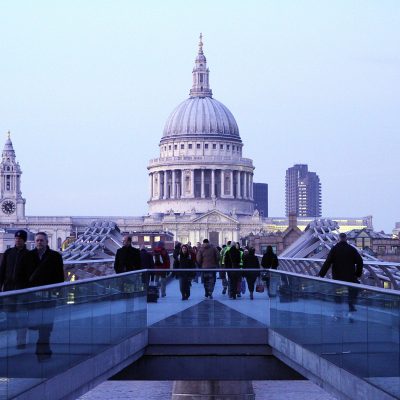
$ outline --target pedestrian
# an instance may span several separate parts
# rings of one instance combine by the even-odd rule
[[[48,243],[48,235],[44,232],[38,232],[35,236],[35,248],[24,255],[21,261],[21,267],[18,276],[24,287],[32,287],[48,285],[64,282],[64,276],[63,261],[60,253],[49,248]],[[39,361],[43,361],[50,358],[52,354],[50,346],[50,338],[53,328],[55,307],[56,303],[52,295],[53,293],[48,290],[43,292],[44,301],[39,304],[41,318],[33,328],[38,330],[38,338],[36,346],[36,354]]]
[[[260,268],[260,264],[258,258],[255,254],[255,249],[250,247],[249,251],[245,250],[243,258],[243,270],[250,269],[255,269]],[[259,274],[258,272],[244,272],[244,276],[247,282],[247,284],[250,294],[250,299],[253,300],[254,296],[255,281],[256,281]]]
[[[174,247],[173,256],[174,261],[173,262],[173,269],[174,269],[178,268],[179,260],[179,256],[181,249],[181,243],[177,241]]]
[[[239,268],[243,268],[243,259],[244,251],[241,247],[239,242],[236,242],[235,247],[239,250],[240,254],[240,259]],[[237,290],[237,297],[241,297],[242,280],[242,276],[241,274],[238,278],[237,285],[238,285]]]
[[[154,268],[154,262],[152,254],[150,254],[147,250],[145,245],[142,245],[140,251],[141,268],[143,269],[150,270]],[[145,274],[146,276],[143,275],[142,282],[147,284],[148,286],[150,275],[149,271]]]
[[[182,270],[189,269],[194,269],[195,265],[193,257],[187,245],[182,245],[180,251],[178,259],[178,263],[176,268],[180,270],[179,273],[179,279],[181,295],[182,295],[182,300],[188,300],[190,296],[191,279],[194,275],[194,272],[182,272]]]
[[[114,269],[117,274],[132,271],[141,269],[141,262],[140,251],[136,248],[132,246],[132,237],[129,235],[125,235],[123,238],[122,247],[118,249],[116,253],[114,265]]]
[[[168,253],[165,248],[165,245],[163,241],[159,241],[153,251],[154,259],[154,265],[155,269],[170,269],[170,259]],[[156,282],[160,284],[161,294],[162,298],[166,296],[166,282],[167,272],[156,272]]]
[[[268,245],[264,254],[262,258],[261,265],[263,268],[268,270],[271,269],[276,270],[279,265],[278,257],[274,252],[272,246]],[[276,295],[275,290],[276,281],[276,277],[270,275],[268,271],[261,275],[266,283],[267,290],[268,296]],[[273,286],[271,291],[271,279],[272,281],[272,286]]]
[[[347,235],[344,233],[339,233],[339,241],[336,245],[332,247],[325,261],[318,274],[319,277],[324,277],[330,268],[332,268],[332,279],[337,280],[354,283],[360,283],[359,279],[361,278],[363,269],[363,260],[357,249],[347,242]],[[358,289],[353,287],[348,287],[348,305],[349,313],[357,311],[355,305],[356,300],[358,293]],[[348,318],[352,318],[351,313]]]
[[[241,261],[241,253],[237,247],[235,242],[232,242],[229,250],[225,254],[225,268],[230,269],[239,269]],[[229,297],[232,299],[236,299],[238,295],[238,283],[242,276],[242,273],[238,271],[228,272],[228,277]]]
[[[21,289],[24,287],[24,283],[18,279],[18,272],[21,267],[21,260],[28,252],[26,246],[27,236],[27,232],[23,230],[18,230],[14,236],[14,242],[15,246],[6,250],[3,255],[3,258],[0,267],[0,291],[8,291]],[[16,331],[16,349],[24,349],[26,346],[26,341],[27,329],[26,325],[27,321],[25,310],[19,306],[10,297],[11,304],[7,304],[7,322],[9,327],[15,327]],[[3,299],[6,303],[7,298]]]
[[[226,245],[223,245],[221,250],[220,253],[220,267],[225,270],[225,258],[226,254],[229,250],[231,245],[231,241],[228,241]],[[222,280],[222,284],[223,288],[222,294],[225,295],[227,291],[228,286],[228,282],[226,272],[220,272],[220,276]]]
[[[199,266],[203,269],[214,269],[218,268],[219,262],[219,254],[216,248],[211,244],[207,238],[204,239],[196,258]],[[211,299],[213,298],[213,293],[215,284],[216,272],[202,272],[205,293],[205,297]]]

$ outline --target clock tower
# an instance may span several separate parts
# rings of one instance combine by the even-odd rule
[[[25,204],[26,200],[22,197],[20,182],[22,172],[19,164],[16,160],[12,142],[10,138],[10,132],[8,132],[8,136],[2,154],[2,160],[0,164],[0,219],[1,223],[15,223],[25,218]]]

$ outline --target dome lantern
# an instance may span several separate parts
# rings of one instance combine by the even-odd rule
[[[190,91],[190,97],[212,97],[212,91],[209,86],[209,70],[207,67],[207,62],[203,52],[202,32],[200,33],[199,42],[199,47],[198,54],[195,60],[195,66],[192,71],[193,79],[193,85]]]

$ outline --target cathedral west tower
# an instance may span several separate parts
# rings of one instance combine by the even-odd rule
[[[8,136],[2,152],[2,160],[0,164],[0,180],[1,184],[0,191],[0,221],[3,223],[14,223],[25,218],[25,200],[22,196],[21,189],[21,176],[22,172],[19,164],[16,160],[14,148],[10,136],[8,132]]]

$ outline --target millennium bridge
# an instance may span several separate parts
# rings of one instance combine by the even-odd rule
[[[246,292],[240,299],[232,300],[222,293],[222,281],[217,279],[213,299],[205,299],[202,282],[193,280],[190,299],[182,302],[176,272],[169,279],[166,296],[153,303],[147,303],[147,284],[150,271],[143,270],[123,274],[85,279],[54,285],[0,294],[0,399],[75,399],[105,380],[175,380],[173,398],[224,399],[253,399],[252,380],[286,380],[309,379],[337,398],[344,399],[394,399],[400,397],[399,345],[400,331],[399,308],[400,292],[366,284],[355,285],[282,270],[270,272],[274,289],[269,297],[266,291],[254,294],[253,301]],[[53,326],[50,341],[51,353],[45,357],[35,354],[39,330]],[[347,301],[350,291],[357,292],[356,311],[349,314]],[[18,346],[17,333],[26,332],[26,346]],[[98,260],[96,266],[110,267],[112,260]],[[292,259],[290,263],[293,268],[305,261]],[[210,387],[218,392],[220,397],[211,397]],[[66,269],[73,267],[66,262]],[[235,381],[235,385],[223,385]]]

